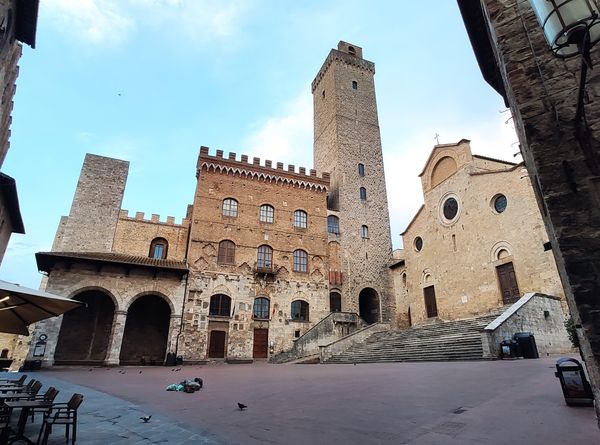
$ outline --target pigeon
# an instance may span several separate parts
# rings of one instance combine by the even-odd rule
[[[178,368],[174,370],[177,372],[182,370],[180,369],[182,368]]]
[[[239,402],[237,404],[238,408],[242,411],[247,408],[247,406]]]
[[[148,423],[150,420],[152,416],[153,415],[145,415],[147,416],[143,416],[139,418],[145,422],[143,423]]]
[[[139,374],[142,374],[142,371],[140,369]]]
[[[91,372],[92,370],[90,367],[89,371]]]

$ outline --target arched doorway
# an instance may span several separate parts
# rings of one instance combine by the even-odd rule
[[[377,293],[374,289],[370,288],[365,288],[360,292],[359,297],[359,315],[366,323],[371,324],[380,321],[380,315],[379,298]]]
[[[165,359],[171,311],[167,302],[158,295],[144,295],[132,303],[128,311],[120,353],[120,365],[161,365]]]
[[[76,295],[73,299],[86,303],[88,307],[80,307],[64,314],[54,355],[54,364],[101,364],[106,358],[113,321],[115,306],[110,296],[100,290],[89,290]]]
[[[341,294],[339,292],[333,291],[334,292],[330,292],[330,312],[341,312],[342,308]]]

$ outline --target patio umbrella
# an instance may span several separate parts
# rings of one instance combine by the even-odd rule
[[[20,286],[0,280],[0,332],[17,334],[22,335],[29,335],[28,325],[47,318],[54,317],[86,304],[78,301],[54,295],[49,293]]]

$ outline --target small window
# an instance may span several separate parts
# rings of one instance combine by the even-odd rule
[[[294,213],[294,227],[306,229],[307,227],[307,213],[301,210],[296,210]]]
[[[217,262],[219,264],[235,264],[235,245],[232,241],[224,240],[219,243]]]
[[[414,241],[414,247],[417,252],[421,251],[423,247],[423,241],[421,237],[416,237]]]
[[[364,201],[367,199],[367,195],[366,188],[362,187],[360,187],[360,199]]]
[[[309,305],[307,302],[300,300],[294,300],[291,305],[291,319],[297,321],[309,321]]]
[[[219,294],[211,296],[210,300],[209,315],[214,316],[224,316],[229,317],[231,310],[231,298],[226,295],[222,294]]]
[[[498,213],[502,213],[506,210],[507,206],[507,200],[506,196],[502,194],[499,194],[494,197],[493,202],[494,210]]]
[[[364,164],[360,163],[358,165],[358,173],[361,177],[365,176],[365,168]]]
[[[274,208],[270,205],[265,204],[260,206],[259,220],[262,222],[269,223],[273,223],[274,221]]]
[[[269,320],[269,315],[270,303],[269,299],[263,297],[259,297],[254,300],[253,315],[255,319],[265,320]]]
[[[322,93],[322,98],[325,99],[325,90],[323,90]]]
[[[308,270],[308,257],[307,253],[303,250],[296,250],[293,254],[293,271],[298,272],[302,272],[306,273]]]
[[[356,90],[358,89],[358,85],[357,81],[352,81],[352,89]]]
[[[341,295],[337,292],[331,292],[330,295],[330,312],[341,312]]]
[[[364,239],[368,239],[369,237],[369,235],[368,226],[364,225],[362,225],[361,230],[361,237]]]
[[[273,251],[271,247],[267,245],[263,245],[258,247],[257,262],[257,268],[262,269],[272,269],[273,265],[272,260],[273,255]]]
[[[238,211],[238,202],[234,199],[230,198],[228,198],[223,201],[222,215],[228,217],[237,217]]]
[[[353,46],[349,46],[348,49],[349,54],[354,56],[356,53],[356,51],[354,47]]]
[[[338,217],[333,215],[329,215],[328,218],[328,232],[334,234],[338,234],[340,233],[339,228],[339,219]]]
[[[149,257],[155,259],[166,259],[167,255],[168,243],[165,238],[155,238],[151,243],[150,248]]]

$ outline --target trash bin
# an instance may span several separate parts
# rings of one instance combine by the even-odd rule
[[[176,365],[176,354],[172,352],[170,352],[166,354],[165,366],[169,366],[172,367]]]
[[[529,332],[520,332],[514,334],[513,338],[518,344],[522,357],[532,359],[539,358],[539,354],[537,348],[534,335]]]
[[[519,347],[518,343],[514,340],[507,338],[501,342],[500,347],[501,354],[500,355],[501,359],[517,359],[520,354]]]
[[[178,365],[182,365],[183,363],[183,356],[177,356],[176,359],[176,364]]]
[[[557,361],[555,375],[560,381],[565,401],[567,405],[571,406],[575,405],[592,406],[594,402],[591,388],[586,378],[582,365],[576,359],[570,358],[562,358]]]

